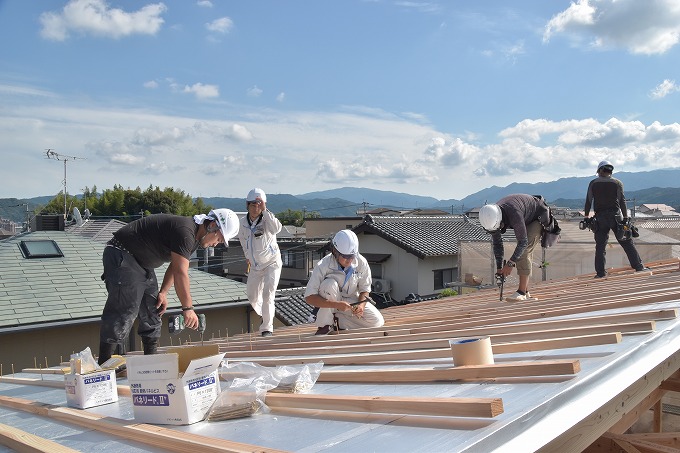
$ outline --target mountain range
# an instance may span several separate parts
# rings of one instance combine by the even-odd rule
[[[267,207],[274,212],[278,213],[289,209],[293,211],[316,212],[322,217],[355,216],[357,212],[379,208],[412,209],[438,209],[457,214],[499,199],[508,194],[515,193],[539,194],[544,196],[550,204],[575,209],[582,209],[589,181],[595,177],[576,177],[562,178],[551,182],[529,183],[514,183],[504,187],[493,186],[459,199],[442,199],[405,193],[364,188],[345,187],[296,195],[268,193]],[[680,169],[664,169],[644,172],[621,172],[614,175],[624,183],[626,197],[633,205],[648,204],[666,204],[677,209],[680,205]],[[0,218],[8,219],[16,222],[24,222],[27,216],[27,208],[32,213],[35,208],[46,204],[55,196],[42,196],[27,199],[5,198],[0,200]],[[244,198],[203,197],[204,202],[210,206],[228,208],[242,213],[246,208]]]

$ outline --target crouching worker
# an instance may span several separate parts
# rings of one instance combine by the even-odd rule
[[[384,318],[377,308],[367,300],[371,287],[371,272],[367,261],[358,251],[359,245],[357,235],[352,230],[341,230],[333,237],[331,252],[318,262],[314,268],[306,288],[305,297],[307,303],[318,308],[315,324],[319,327],[315,335],[327,335],[335,330],[335,319],[340,330],[373,327],[381,327],[384,323]]]
[[[189,217],[167,214],[155,214],[134,221],[116,231],[103,252],[103,276],[108,294],[101,318],[99,359],[97,363],[102,364],[114,354],[125,354],[124,341],[135,321],[139,317],[138,331],[143,343],[144,354],[153,354],[157,352],[162,323],[161,318],[168,305],[167,293],[172,286],[181,302],[186,328],[198,329],[198,316],[194,312],[190,290],[189,269],[189,259],[199,246],[205,248],[226,243],[239,232],[239,220],[235,213],[228,209],[215,209],[208,213]],[[155,269],[165,263],[169,263],[159,291]]]

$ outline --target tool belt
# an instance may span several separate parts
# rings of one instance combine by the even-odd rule
[[[113,237],[107,242],[107,246],[115,248],[131,255],[132,255],[132,253],[126,249],[118,239],[114,237]]]

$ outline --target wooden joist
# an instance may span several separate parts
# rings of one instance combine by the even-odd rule
[[[503,404],[501,398],[430,398],[408,397],[359,396],[349,395],[323,395],[272,393],[266,394],[266,404],[274,408],[299,409],[312,409],[336,411],[372,412],[432,416],[479,417],[494,417],[503,412]],[[42,385],[49,382],[49,386],[55,388],[64,388],[64,382],[56,380],[38,380],[22,378],[8,378],[0,381],[5,382]],[[22,410],[29,411],[25,404],[18,404],[12,399],[4,400],[0,396],[0,404]],[[130,397],[131,393],[129,385],[117,384],[118,396]],[[45,405],[37,404],[33,407],[33,412],[38,415],[49,416]]]
[[[464,417],[495,417],[503,412],[503,404],[501,398],[434,398],[396,397],[337,395],[290,394],[268,393],[265,402],[269,407],[274,408],[282,407],[287,408],[320,409],[325,410],[398,414]]]
[[[298,351],[292,350],[282,352],[278,357],[264,358],[254,356],[246,357],[227,357],[231,361],[244,361],[256,363],[263,366],[276,366],[323,362],[326,365],[351,365],[384,362],[401,362],[410,360],[445,359],[452,359],[452,354],[447,340],[446,347],[403,351],[373,353],[369,352],[339,355],[305,355],[309,350]],[[615,344],[621,342],[621,334],[617,332],[610,333],[573,337],[560,338],[508,343],[492,344],[493,354],[513,353],[590,346],[600,344]],[[297,351],[297,356],[293,357]]]
[[[187,453],[199,452],[204,453],[245,453],[284,452],[280,450],[210,437],[153,425],[137,423],[80,410],[38,403],[34,401],[0,395],[0,405],[24,411],[113,435],[127,440],[141,443],[174,452]]]
[[[0,424],[0,444],[10,448],[18,452],[27,453],[76,453],[79,451],[64,446],[56,442],[44,438],[4,424]]]
[[[545,376],[574,375],[580,371],[580,364],[578,360],[548,360],[544,361],[501,363],[490,365],[482,365],[441,368],[423,368],[417,369],[413,368],[360,370],[322,370],[317,381],[324,382],[402,383],[489,379],[505,377],[522,377]]]

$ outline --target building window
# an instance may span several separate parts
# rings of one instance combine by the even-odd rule
[[[446,283],[454,282],[454,272],[457,272],[457,268],[449,268],[447,269],[441,269],[433,271],[434,277],[434,284],[433,286],[435,290],[444,289]]]
[[[63,257],[64,255],[54,240],[35,240],[33,241],[20,241],[19,245],[22,253],[25,258],[42,258]]]
[[[290,268],[303,269],[305,262],[305,255],[304,251],[283,250],[281,251],[282,261],[282,266],[286,268]]]

